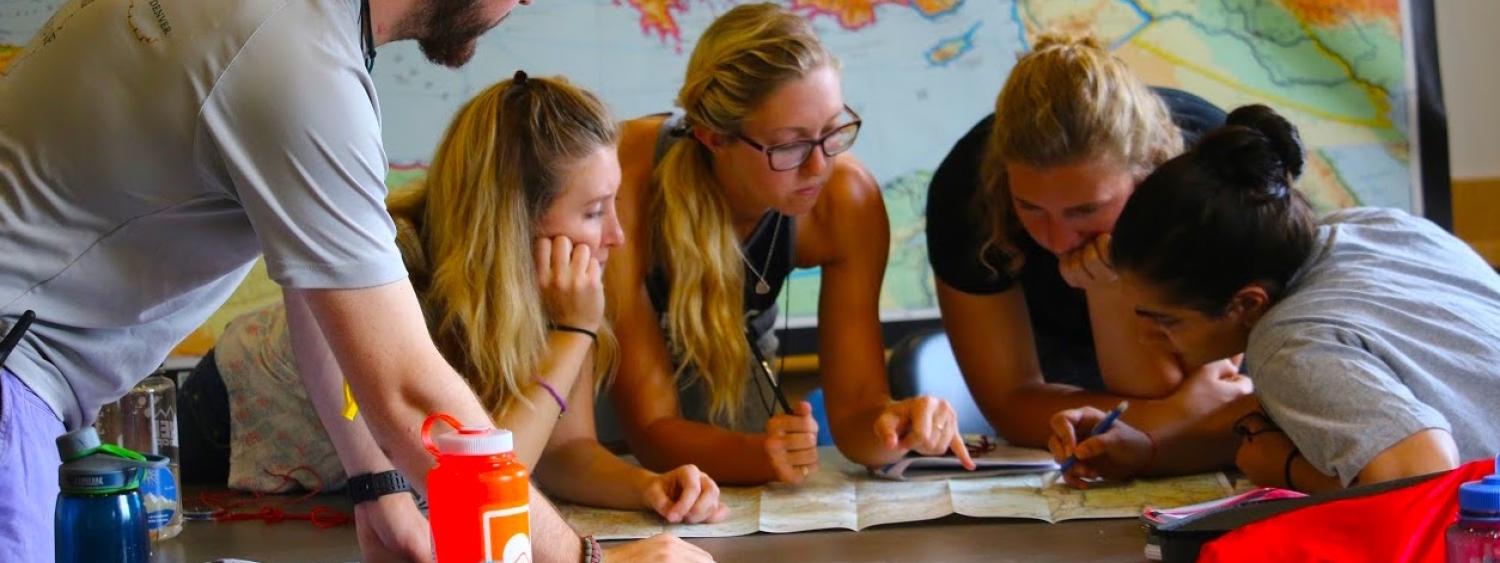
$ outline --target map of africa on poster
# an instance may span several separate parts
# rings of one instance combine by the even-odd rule
[[[1413,208],[1412,116],[1400,0],[781,0],[809,19],[842,62],[845,95],[867,124],[854,150],[883,185],[892,228],[891,251],[881,305],[886,320],[936,315],[932,276],[925,257],[923,210],[928,179],[954,142],[987,112],[1013,63],[1042,30],[1092,30],[1150,84],[1185,89],[1226,108],[1256,102],[1272,105],[1299,125],[1312,154],[1300,187],[1323,209],[1358,204]],[[472,63],[458,71],[432,66],[408,42],[381,47],[374,73],[383,113],[392,188],[417,180],[453,112],[468,96],[521,68],[534,75],[561,74],[601,95],[622,119],[669,109],[695,39],[714,17],[737,3],[724,0],[540,0],[522,8],[482,40]],[[56,7],[56,0],[0,0],[0,66],[4,65]],[[818,271],[796,271],[789,289],[793,326],[809,322],[816,307]],[[227,312],[277,292],[249,287]]]

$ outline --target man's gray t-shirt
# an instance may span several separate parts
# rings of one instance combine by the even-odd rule
[[[1349,485],[1375,456],[1416,432],[1431,428],[1449,430],[1464,461],[1493,456],[1500,451],[1500,358],[1500,276],[1467,245],[1430,222],[1398,210],[1352,209],[1334,213],[1320,221],[1314,253],[1290,283],[1286,298],[1275,304],[1251,331],[1245,361],[1263,407],[1315,467]]]
[[[71,430],[91,422],[101,405],[118,397],[155,368],[171,348],[225,301],[263,250],[272,280],[292,288],[353,288],[383,285],[406,276],[384,205],[386,167],[374,86],[363,64],[358,0],[75,0],[61,8],[0,77],[0,324],[9,327],[26,308],[35,310],[39,319],[6,365],[47,402]]]

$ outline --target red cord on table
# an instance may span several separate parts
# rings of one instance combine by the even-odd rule
[[[262,504],[266,494],[258,492],[246,493],[231,491],[203,491],[198,500],[212,508],[211,516],[214,521],[223,522],[261,520],[271,525],[288,520],[306,520],[321,529],[343,526],[354,521],[352,515],[327,505],[316,505],[306,512],[291,512],[284,508],[299,504],[321,493],[324,487],[322,477],[310,467],[302,465],[281,473],[265,470],[268,475],[282,479],[288,491],[297,484],[292,475],[301,471],[312,475],[316,485],[299,497],[270,504]],[[240,510],[249,506],[257,507],[250,510]]]

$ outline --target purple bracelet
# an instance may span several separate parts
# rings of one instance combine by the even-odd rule
[[[542,386],[553,397],[560,407],[560,411],[559,415],[566,412],[568,408],[567,404],[563,397],[549,384],[539,378],[534,380],[536,384]]]

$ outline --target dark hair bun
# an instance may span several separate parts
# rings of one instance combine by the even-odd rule
[[[1236,108],[1227,116],[1227,125],[1241,125],[1257,131],[1264,135],[1272,151],[1279,156],[1288,175],[1295,178],[1300,176],[1304,162],[1304,149],[1298,129],[1291,123],[1271,108],[1264,105],[1256,104]]]
[[[1256,199],[1280,200],[1289,196],[1292,181],[1301,175],[1304,163],[1304,151],[1297,128],[1283,117],[1267,106],[1257,104],[1239,107],[1229,114],[1225,126],[1206,135],[1194,149],[1209,168],[1227,184],[1248,192]]]

